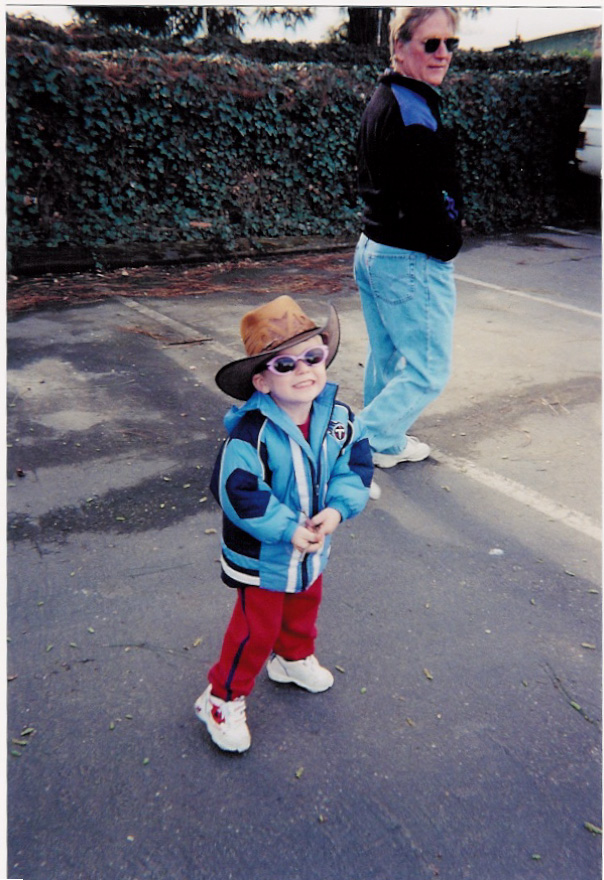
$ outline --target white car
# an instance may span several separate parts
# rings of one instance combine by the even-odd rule
[[[601,177],[602,169],[602,130],[601,117],[602,113],[601,102],[601,28],[594,42],[594,52],[590,66],[585,104],[586,114],[579,129],[577,146],[575,157],[579,170],[586,174]]]
[[[602,110],[601,106],[588,106],[585,117],[580,127],[576,154],[579,170],[586,174],[600,177],[602,170],[602,127],[601,120]]]

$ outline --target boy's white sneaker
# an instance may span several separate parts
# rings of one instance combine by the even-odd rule
[[[379,500],[382,494],[380,486],[372,479],[369,489],[369,498],[372,500]]]
[[[225,751],[240,752],[246,751],[251,746],[251,736],[246,721],[246,706],[245,697],[241,696],[232,701],[225,701],[213,695],[210,684],[197,700],[195,704],[195,713],[199,719],[205,723],[211,738],[215,744]]]
[[[329,670],[321,666],[315,656],[311,655],[302,660],[296,661],[288,661],[276,654],[272,654],[267,664],[268,675],[271,680],[281,683],[292,683],[313,693],[318,693],[329,689],[334,683],[333,675]]]

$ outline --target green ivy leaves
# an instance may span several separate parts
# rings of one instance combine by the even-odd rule
[[[191,241],[208,238],[228,251],[237,239],[309,234],[330,235],[355,234],[359,228],[355,143],[360,118],[383,64],[337,66],[330,63],[259,63],[240,56],[161,53],[152,49],[81,50],[71,44],[11,35],[7,45],[8,249],[67,244],[90,248],[118,242]],[[468,223],[482,233],[536,222],[551,211],[561,167],[565,164],[584,98],[588,62],[543,59],[516,53],[459,53],[445,89],[445,122],[456,130],[460,169],[466,195]]]

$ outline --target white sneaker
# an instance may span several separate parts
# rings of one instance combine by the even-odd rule
[[[372,500],[377,500],[381,497],[382,491],[378,484],[372,479],[369,489],[369,498]]]
[[[314,654],[300,661],[288,661],[277,654],[273,654],[267,664],[268,675],[271,680],[281,683],[292,683],[313,693],[321,692],[330,688],[334,682],[333,674],[327,669],[321,666]]]
[[[195,703],[195,713],[199,719],[205,723],[211,738],[215,744],[225,751],[240,752],[246,751],[251,746],[251,737],[246,721],[246,702],[243,696],[228,702],[212,695],[210,684]]]
[[[429,445],[420,441],[416,437],[408,435],[405,447],[400,453],[393,454],[373,453],[373,462],[375,466],[382,468],[389,468],[403,462],[415,462],[422,461],[430,455],[431,449]]]

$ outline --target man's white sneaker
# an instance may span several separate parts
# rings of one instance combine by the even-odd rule
[[[382,468],[389,468],[404,462],[415,462],[422,461],[430,455],[431,449],[429,445],[420,441],[416,437],[408,435],[405,447],[400,453],[393,454],[373,453],[373,462],[375,466]]]
[[[372,479],[369,489],[369,498],[372,500],[378,500],[381,496],[382,492],[380,486]]]
[[[215,744],[225,751],[240,752],[246,751],[251,746],[251,737],[246,721],[246,706],[245,697],[241,696],[232,701],[225,701],[213,695],[210,684],[195,703],[195,713],[199,719],[205,723],[211,738]]]
[[[272,654],[267,664],[268,677],[275,682],[295,684],[313,693],[321,692],[330,688],[334,682],[333,674],[327,669],[321,666],[314,654],[300,661],[288,661],[276,654]]]

